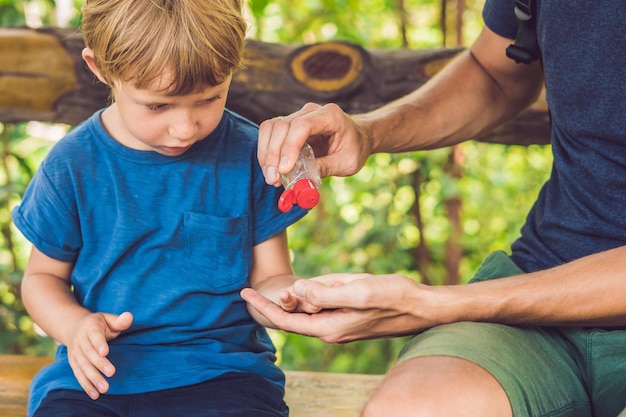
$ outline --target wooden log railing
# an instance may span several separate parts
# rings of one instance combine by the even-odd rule
[[[226,106],[258,123],[269,118],[294,112],[307,102],[336,102],[349,113],[369,111],[410,92],[424,83],[462,49],[394,50],[366,49],[353,43],[331,42],[300,46],[266,43],[249,39],[245,54],[245,69],[235,74]],[[81,34],[77,30],[54,28],[41,29],[11,28],[0,28],[0,122],[44,121],[77,124],[108,103],[108,92],[105,86],[97,81],[84,64],[80,54],[84,44]],[[544,99],[540,98],[535,104],[512,121],[477,139],[488,142],[523,145],[549,142],[549,125],[547,107]]]

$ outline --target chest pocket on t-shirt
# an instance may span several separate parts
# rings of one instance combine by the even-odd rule
[[[202,282],[202,288],[215,293],[224,293],[237,290],[243,286],[247,278],[251,260],[251,245],[248,235],[248,216],[225,218],[200,213],[184,212],[185,253],[185,269],[189,278]]]

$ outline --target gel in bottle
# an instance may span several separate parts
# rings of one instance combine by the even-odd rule
[[[321,184],[321,178],[315,161],[315,157],[311,146],[306,142],[300,152],[297,160],[292,170],[285,174],[280,175],[281,182],[285,189],[280,198],[278,204],[278,208],[283,212],[287,212],[295,205],[305,209],[310,209],[316,206],[319,201],[320,195],[317,189]]]

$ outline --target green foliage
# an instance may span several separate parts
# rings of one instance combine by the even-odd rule
[[[25,25],[26,22],[23,10],[23,6],[22,2],[15,2],[11,0],[0,0],[0,26],[14,26]]]
[[[445,203],[455,199],[461,202],[459,245],[462,251],[460,270],[461,283],[469,279],[490,251],[508,248],[518,235],[528,209],[549,173],[551,158],[549,147],[518,147],[469,142],[458,147],[461,157],[459,176],[447,168],[451,149],[393,155],[375,154],[357,175],[347,178],[328,178],[323,180],[321,203],[303,219],[288,230],[295,272],[304,278],[334,272],[387,274],[400,273],[419,281],[441,284],[446,281],[446,263],[449,242],[457,238]],[[264,41],[297,44],[334,40],[349,40],[370,48],[405,48],[402,33],[406,34],[408,47],[423,48],[441,45],[443,37],[439,24],[439,0],[416,0],[405,3],[405,11],[397,10],[399,2],[388,0],[361,2],[354,0],[250,0],[247,4],[251,36]],[[11,226],[10,209],[18,203],[29,181],[51,144],[31,132],[32,124],[0,125],[0,150],[3,154],[0,172],[0,229],[0,352],[51,354],[55,343],[40,333],[27,315],[21,302],[19,285],[30,245]],[[384,373],[393,362],[406,337],[329,345],[312,338],[272,330],[281,366],[286,369],[317,370],[349,372]],[[464,38],[469,42],[479,33],[482,0],[466,0],[464,19]],[[25,25],[23,1],[0,0],[0,25]],[[54,1],[34,0],[41,5],[41,23],[53,24]],[[76,0],[74,19],[79,15],[80,0]],[[425,250],[427,257],[418,263],[419,253]],[[403,12],[408,23],[401,25]]]
[[[401,30],[399,26],[399,13],[396,2],[391,0],[374,0],[363,2],[352,0],[333,1],[327,0],[274,0],[270,2],[251,0],[251,8],[255,19],[251,26],[252,37],[270,42],[291,43],[298,44],[340,39],[357,43],[371,47],[383,47],[396,48],[402,46]],[[408,5],[407,13],[411,18],[415,17],[419,25],[412,26],[411,36],[415,42],[411,45],[421,47],[441,45],[441,33],[438,27],[438,10],[439,0],[420,0],[412,2],[404,2]]]
[[[0,250],[0,317],[0,352],[40,354],[49,354],[54,344],[50,339],[37,333],[34,324],[26,312],[21,300],[20,285],[24,262],[27,256],[25,243],[13,229],[11,224],[10,209],[19,202],[34,172],[49,148],[47,143],[34,139],[29,139],[26,133],[26,125],[0,125],[0,148],[3,156],[0,171],[0,222],[2,232]]]

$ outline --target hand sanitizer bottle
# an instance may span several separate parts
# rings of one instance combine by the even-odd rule
[[[310,209],[316,206],[319,201],[320,195],[317,189],[321,184],[321,178],[315,161],[315,157],[311,146],[306,142],[300,152],[297,160],[292,170],[285,174],[280,175],[281,182],[285,189],[280,198],[278,204],[278,208],[283,212],[287,212],[292,208],[294,204],[304,209]]]

